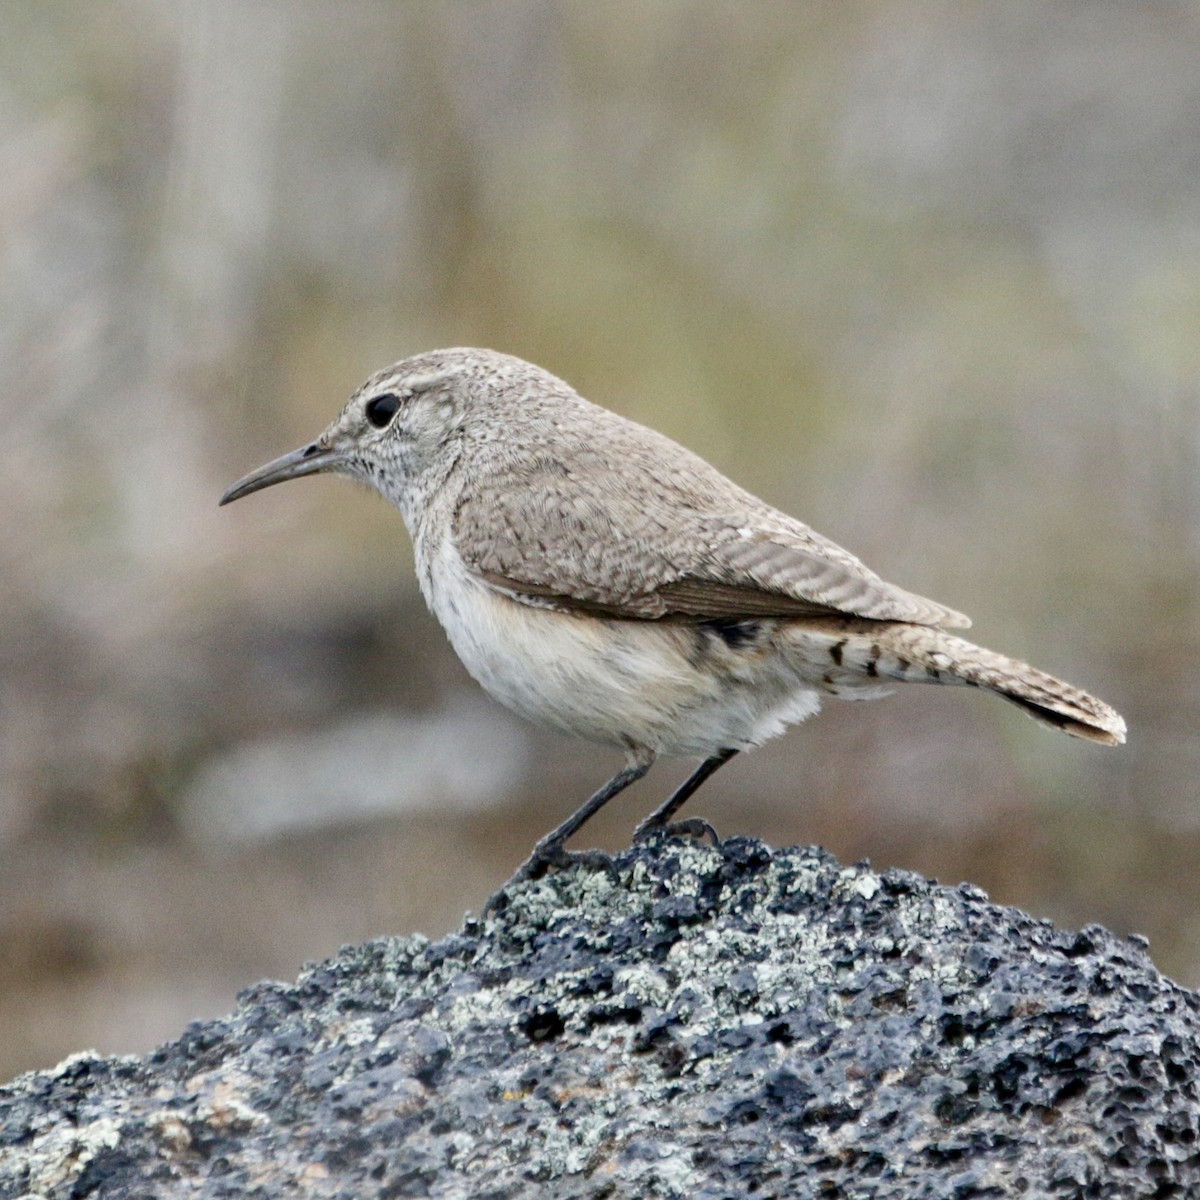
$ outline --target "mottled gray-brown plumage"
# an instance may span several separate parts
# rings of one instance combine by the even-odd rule
[[[855,699],[883,696],[895,681],[972,685],[994,691],[1046,725],[1106,745],[1124,741],[1125,722],[1103,702],[1020,661],[980,648],[945,630],[971,624],[961,613],[889,584],[843,548],[737,486],[705,461],[664,436],[587,402],[561,380],[533,364],[494,351],[459,348],[414,356],[369,378],[318,440],[248,475],[225,494],[222,504],[283,480],[325,471],[349,475],[376,488],[400,508],[413,538],[421,590],[468,669],[490,694],[533,720],[625,749],[628,765],[540,843],[515,878],[527,877],[567,857],[563,843],[606,801],[647,770],[658,754],[702,754],[702,766],[638,828],[638,837],[668,829],[675,810],[721,763],[816,712],[825,696]],[[694,820],[679,824],[693,832],[712,829]]]

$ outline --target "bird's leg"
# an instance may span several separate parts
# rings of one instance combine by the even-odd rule
[[[640,823],[635,830],[633,837],[635,843],[643,842],[653,837],[685,834],[700,837],[709,836],[715,846],[721,843],[713,825],[702,818],[691,818],[676,822],[669,820],[673,815],[707,779],[736,754],[739,750],[730,748],[721,751],[703,761],[699,766],[669,797],[663,804]]]
[[[489,898],[483,909],[483,916],[502,909],[507,903],[507,891],[515,884],[538,877],[550,867],[561,867],[580,862],[613,870],[610,858],[601,851],[568,851],[564,844],[612,798],[646,774],[656,757],[652,751],[639,747],[630,749],[630,761],[564,821],[538,841],[527,859],[501,888]]]

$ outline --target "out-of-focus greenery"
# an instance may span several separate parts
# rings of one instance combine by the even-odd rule
[[[1200,14],[1179,2],[962,5],[947,0],[748,5],[712,0],[388,3],[283,0],[59,0],[7,8],[0,48],[0,392],[5,436],[0,506],[0,1077],[82,1046],[135,1050],[229,1004],[236,987],[372,933],[445,930],[493,889],[533,840],[613,769],[614,755],[528,731],[480,699],[419,602],[400,516],[376,499],[329,481],[291,485],[218,512],[215,498],[237,475],[314,435],[370,370],[434,345],[489,344],[547,365],[593,399],[675,435],[745,484],[850,547],[891,580],[972,613],[980,640],[1096,690],[1129,718],[1130,745],[1110,752],[1047,735],[1006,706],[950,689],[910,689],[884,705],[842,706],[719,775],[696,804],[721,827],[974,882],[1040,915],[1149,933],[1158,963],[1187,982],[1200,982],[1200,738],[1197,719],[1200,300]],[[597,823],[594,839],[613,847],[686,768],[666,764]]]

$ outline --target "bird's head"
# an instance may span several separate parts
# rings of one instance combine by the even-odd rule
[[[219,500],[223,505],[277,483],[319,473],[342,474],[371,485],[403,509],[408,493],[452,466],[458,434],[498,388],[524,371],[538,370],[518,359],[489,350],[458,348],[427,352],[402,361],[373,375],[352,395],[337,418],[312,442],[260,467],[233,484]]]

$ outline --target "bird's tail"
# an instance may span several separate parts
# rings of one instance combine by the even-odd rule
[[[838,692],[843,681],[851,685],[846,694],[870,678],[976,686],[995,692],[1038,721],[1070,735],[1106,745],[1119,745],[1125,741],[1126,727],[1123,718],[1105,702],[1022,661],[988,650],[934,627],[888,622],[848,621],[833,630],[820,630],[820,643],[828,642],[829,669],[825,679]]]

